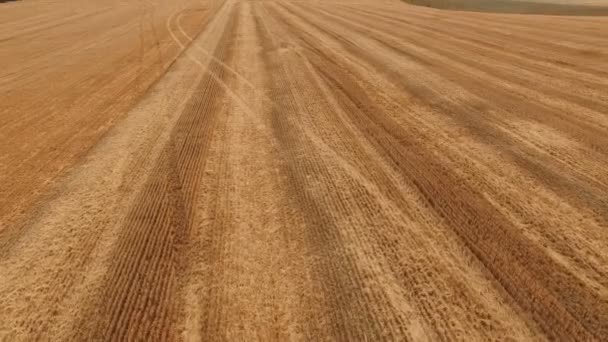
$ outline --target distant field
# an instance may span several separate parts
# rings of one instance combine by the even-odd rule
[[[557,4],[574,5],[601,6],[608,6],[608,0],[529,0],[528,2],[540,3],[549,4]],[[490,2],[490,0],[487,1]]]
[[[583,15],[587,16],[592,15],[601,16],[608,15],[608,0],[584,0],[580,1],[566,0],[531,0],[525,1],[503,0],[403,0],[409,3],[421,6],[431,7],[443,9],[460,10],[486,12],[533,14],[568,15]]]

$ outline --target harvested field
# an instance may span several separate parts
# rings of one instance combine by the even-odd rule
[[[103,1],[89,2],[24,0],[0,4],[0,247],[0,340],[497,340],[603,340],[608,334],[608,35],[608,17],[516,15],[444,11],[393,1],[181,0]]]

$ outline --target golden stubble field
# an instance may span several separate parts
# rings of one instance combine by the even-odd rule
[[[22,0],[0,4],[0,309],[0,339],[13,340],[484,340],[508,338],[519,340],[602,340],[608,332],[608,18],[452,12],[413,6],[399,1],[107,0],[92,2]]]

